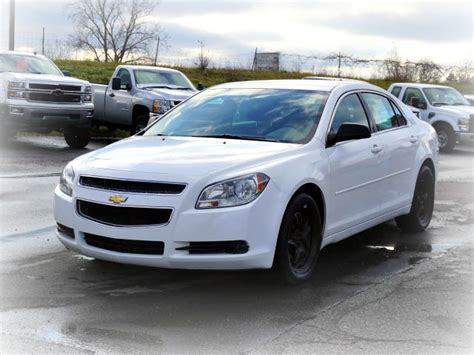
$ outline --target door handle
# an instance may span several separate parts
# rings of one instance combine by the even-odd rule
[[[414,144],[418,142],[418,137],[414,136],[411,136],[410,139],[410,143]]]
[[[113,98],[114,97],[116,96],[113,92],[108,95]]]
[[[381,152],[382,151],[382,147],[376,144],[374,144],[371,149],[371,152],[375,154],[377,154]]]

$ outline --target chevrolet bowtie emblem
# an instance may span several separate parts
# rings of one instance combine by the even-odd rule
[[[129,198],[124,196],[118,195],[113,195],[109,197],[109,201],[114,203],[115,204],[120,204],[126,202],[128,199]]]

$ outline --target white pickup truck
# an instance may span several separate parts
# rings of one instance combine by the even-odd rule
[[[39,132],[49,132],[53,130],[63,131],[67,144],[73,148],[84,148],[90,140],[90,130],[94,109],[92,98],[91,85],[86,81],[70,77],[69,72],[63,72],[49,59],[40,55],[10,51],[0,52],[0,125],[1,141],[6,140],[17,132],[23,130]]]
[[[116,68],[108,85],[93,84],[95,109],[94,119],[98,124],[105,125],[111,128],[122,128],[130,130],[133,134],[138,132],[147,126],[149,120],[156,118],[193,95],[198,91],[183,73],[173,69],[149,66],[121,65]]]
[[[420,109],[419,117],[433,126],[437,132],[440,150],[446,152],[452,151],[458,141],[474,141],[474,109],[462,94],[453,88],[446,86],[426,84],[404,83],[394,83],[389,87],[388,91],[408,105]]]

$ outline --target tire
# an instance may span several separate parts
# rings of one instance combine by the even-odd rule
[[[135,122],[132,128],[131,134],[134,135],[138,133],[142,130],[147,127],[149,118],[143,115],[139,115],[139,116],[135,118],[134,122]]]
[[[275,255],[273,269],[278,279],[288,284],[297,284],[308,280],[312,275],[314,271],[320,250],[322,237],[322,224],[318,205],[314,199],[309,195],[305,193],[301,193],[293,198],[290,202],[283,217],[279,233]]]
[[[423,166],[420,170],[417,180],[411,208],[409,214],[395,218],[397,225],[403,232],[410,233],[418,233],[424,231],[428,226],[431,220],[434,208],[435,190],[435,181],[433,171],[427,166]]]
[[[435,128],[438,136],[438,140],[439,148],[441,152],[448,153],[452,152],[456,144],[456,138],[453,130],[451,127],[444,125],[440,125]]]
[[[66,142],[71,148],[76,149],[82,149],[87,146],[90,141],[91,136],[89,130],[76,130],[72,131],[67,131],[64,133],[64,137]]]

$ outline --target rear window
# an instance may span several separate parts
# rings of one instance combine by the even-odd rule
[[[391,93],[393,95],[398,98],[401,90],[401,87],[400,86],[396,86],[392,88]]]

